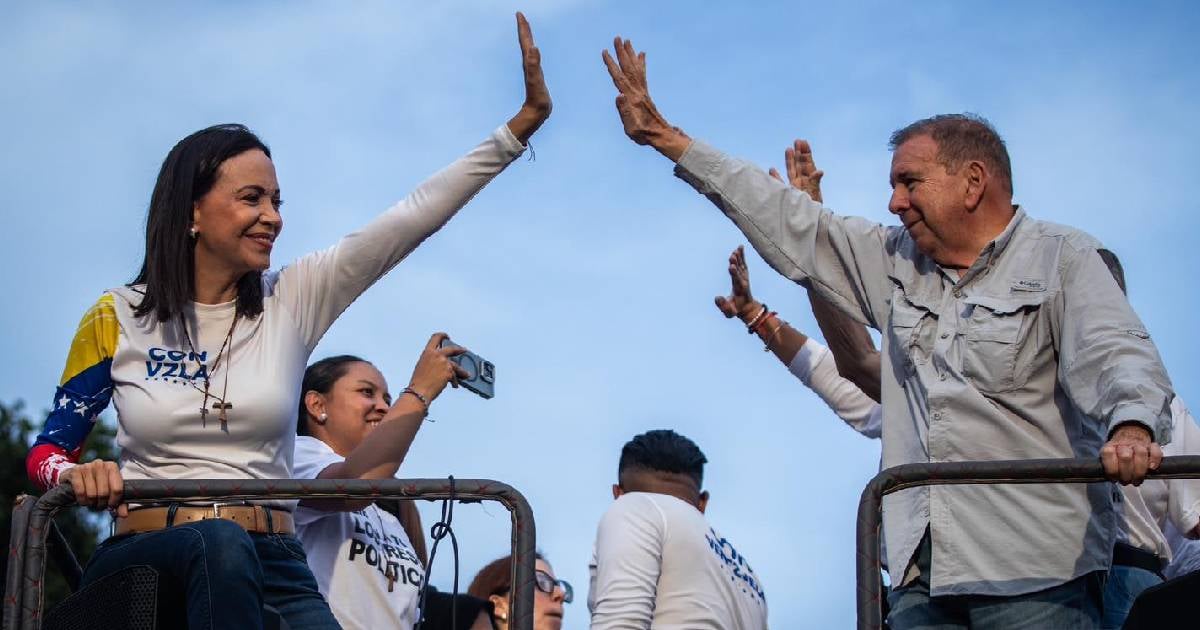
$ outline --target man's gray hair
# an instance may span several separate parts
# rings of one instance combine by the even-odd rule
[[[975,160],[982,161],[1011,196],[1013,190],[1010,158],[1004,141],[989,121],[975,114],[966,113],[962,114],[943,114],[916,121],[892,133],[888,146],[893,151],[909,140],[921,136],[930,136],[938,146],[938,160],[950,173],[954,173],[968,161]]]

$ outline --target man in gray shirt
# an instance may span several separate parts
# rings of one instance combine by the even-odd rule
[[[1098,242],[1077,230],[1033,219],[1012,203],[1011,169],[1003,142],[985,121],[967,116],[942,116],[919,121],[893,134],[890,208],[904,226],[885,227],[860,218],[839,216],[753,165],[728,157],[669,124],[648,95],[644,56],[618,37],[615,60],[606,50],[603,57],[619,93],[616,103],[627,136],[677,162],[676,172],[729,216],[773,269],[813,290],[852,317],[882,332],[883,466],[905,463],[1101,456],[1107,474],[1124,483],[1139,483],[1162,459],[1160,444],[1170,439],[1172,387],[1149,336],[1097,253]],[[1098,623],[1102,576],[1110,561],[1115,529],[1111,488],[1106,484],[939,486],[908,489],[885,498],[884,531],[893,586],[892,627],[1092,627]],[[787,152],[789,161],[803,160],[808,146],[800,142]]]

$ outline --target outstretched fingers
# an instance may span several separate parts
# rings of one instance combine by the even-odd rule
[[[789,148],[785,150],[784,160],[788,183],[794,184],[799,178],[799,172],[794,149]]]
[[[794,158],[797,163],[797,168],[800,175],[805,176],[811,175],[816,169],[811,147],[807,141],[802,139],[799,139],[794,142]]]
[[[607,68],[614,85],[621,94],[627,93],[630,89],[629,81],[620,67],[606,49],[602,53],[602,58]]]
[[[525,16],[521,12],[517,12],[516,15],[519,43],[523,54],[528,54],[534,47],[533,39],[530,26]]]

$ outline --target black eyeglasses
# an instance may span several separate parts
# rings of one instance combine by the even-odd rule
[[[563,580],[557,580],[547,572],[540,570],[535,570],[535,578],[536,588],[542,592],[552,596],[556,586],[561,587],[564,595],[563,598],[564,603],[571,603],[573,600],[573,588],[569,583]]]

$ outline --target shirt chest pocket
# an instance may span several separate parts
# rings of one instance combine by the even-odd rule
[[[1037,329],[1040,309],[1045,297],[1044,293],[997,298],[983,295],[965,297],[962,363],[963,374],[981,390],[988,392],[1006,392],[1023,386],[1030,374],[1030,357],[1035,355],[1043,340]]]
[[[911,377],[915,374],[915,364],[927,362],[931,355],[936,318],[932,314],[931,310],[906,297],[898,288],[893,297],[893,307],[891,312],[889,353],[895,374]]]

